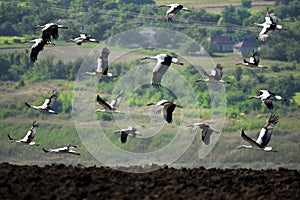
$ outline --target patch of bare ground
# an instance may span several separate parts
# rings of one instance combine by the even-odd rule
[[[2,163],[0,166],[0,191],[1,199],[205,199],[300,199],[300,174],[298,170],[289,170],[284,168],[264,170],[242,169],[215,169],[217,168],[206,169],[202,167],[191,169],[184,168],[178,169],[166,167],[147,173],[130,173],[116,170],[106,167],[82,167],[66,166],[61,164],[55,165],[47,165],[43,167],[35,166],[21,166]],[[143,168],[139,166],[131,167],[132,170],[137,171]]]
[[[205,8],[207,12],[220,12],[225,8],[223,7],[229,6],[240,7],[242,3],[238,2],[185,2],[187,3],[182,2],[185,6],[189,7],[200,8]],[[253,1],[252,4],[252,6],[250,10],[257,10],[262,9],[268,6],[274,6],[276,2],[274,1]]]

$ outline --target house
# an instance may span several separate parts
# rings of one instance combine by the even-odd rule
[[[233,50],[233,45],[234,43],[228,38],[224,36],[219,36],[215,37],[209,37],[208,40],[210,42],[216,46],[216,52],[232,52]]]
[[[234,54],[243,55],[245,57],[246,57],[250,56],[253,51],[253,50],[257,50],[258,49],[258,45],[257,42],[250,40],[252,41],[248,40],[244,40],[246,41],[242,41],[234,45],[233,50]]]

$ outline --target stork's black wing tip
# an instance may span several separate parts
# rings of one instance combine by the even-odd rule
[[[50,152],[46,149],[44,148],[43,148],[41,149],[46,153]]]

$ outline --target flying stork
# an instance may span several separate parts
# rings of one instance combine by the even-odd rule
[[[261,99],[261,100],[266,106],[269,110],[272,110],[274,108],[273,101],[276,100],[281,100],[288,101],[287,99],[283,98],[280,96],[275,94],[275,93],[268,90],[260,90],[260,95],[258,96],[250,96],[249,99]]]
[[[97,102],[105,109],[97,109],[96,112],[114,113],[119,113],[121,112],[117,110],[119,107],[122,97],[123,91],[121,91],[111,102],[109,105],[106,101],[104,101],[98,94],[97,97]]]
[[[49,98],[45,99],[44,103],[42,105],[38,106],[31,105],[26,102],[25,101],[25,105],[29,108],[37,110],[42,112],[46,112],[52,114],[59,114],[52,109],[52,108],[55,102],[58,97],[58,95],[57,95],[55,90],[53,90],[53,93]]]
[[[111,74],[113,73],[108,73],[108,67],[109,69],[108,62],[108,56],[110,53],[110,51],[107,47],[103,48],[100,56],[98,57],[97,62],[97,69],[92,71],[93,72],[85,72],[84,75],[101,76],[106,76],[112,78],[116,77],[118,76]]]
[[[260,33],[259,34],[258,39],[265,41],[265,40],[272,32],[276,30],[276,29],[281,30],[283,29],[282,25],[277,24],[277,20],[275,14],[276,13],[270,13],[269,9],[268,7],[267,12],[265,18],[265,22],[261,24],[257,23],[253,23],[253,25],[259,26],[263,27]]]
[[[153,68],[152,86],[157,88],[161,86],[161,82],[162,78],[172,63],[180,65],[184,65],[183,63],[179,62],[178,58],[176,58],[166,54],[161,54],[151,57],[152,56],[147,56],[140,59],[143,60],[148,59],[157,60],[157,63],[154,69]]]
[[[59,36],[58,31],[59,28],[66,29],[69,27],[65,27],[65,26],[53,23],[47,23],[47,24],[40,26],[42,25],[38,25],[34,26],[35,30],[37,28],[42,28],[42,39],[48,44],[52,44],[51,39],[51,35],[54,39],[58,39]]]
[[[30,61],[34,63],[37,59],[39,52],[43,50],[45,45],[46,45],[46,42],[41,38],[37,38],[39,39],[28,40],[24,41],[30,43],[34,43],[31,48],[30,57]]]
[[[127,142],[127,138],[129,134],[133,137],[135,138],[137,135],[142,136],[138,131],[137,133],[137,129],[131,126],[127,126],[129,127],[125,129],[122,129],[118,130],[114,133],[117,134],[120,136],[121,143],[125,143]]]
[[[46,153],[50,152],[55,153],[67,154],[66,153],[77,155],[80,155],[80,153],[78,153],[74,150],[73,149],[78,147],[75,145],[68,144],[67,146],[59,148],[53,149],[48,149],[42,148],[42,150]]]
[[[197,82],[207,82],[218,83],[216,82],[223,83],[230,83],[230,82],[222,80],[222,78],[223,72],[222,74],[223,66],[222,68],[221,64],[217,64],[215,68],[212,71],[211,69],[211,74],[208,74],[205,70],[204,73],[207,77],[207,79],[201,79],[195,81]]]
[[[93,36],[86,34],[80,34],[80,36],[73,39],[70,39],[66,41],[69,42],[73,42],[77,44],[78,45],[80,45],[85,42],[90,42],[99,43],[99,41],[91,37]]]
[[[197,132],[197,131],[199,128],[202,129],[202,141],[205,143],[203,144],[209,145],[210,141],[210,139],[211,135],[215,132],[216,133],[221,133],[211,128],[209,125],[202,123],[198,122],[200,123],[196,123],[186,126],[189,127],[190,131],[193,132]]]
[[[38,122],[36,121],[34,121],[31,128],[30,129],[25,136],[21,139],[20,140],[12,138],[9,134],[7,135],[9,139],[10,140],[18,143],[27,144],[31,146],[36,145],[34,146],[38,146],[40,144],[36,144],[33,140],[36,134],[37,129],[39,126]]]
[[[253,54],[250,58],[249,61],[244,58],[243,62],[240,62],[235,65],[242,65],[253,68],[259,67],[257,68],[268,68],[265,66],[259,65],[259,61],[260,61],[259,57],[260,57],[259,53],[257,51],[253,50]]]
[[[168,22],[172,22],[172,18],[181,10],[190,12],[192,11],[182,5],[177,3],[175,4],[160,5],[159,7],[169,7],[169,10],[167,10],[165,16],[165,20]]]
[[[146,105],[149,106],[154,105],[154,112],[156,113],[160,113],[162,109],[163,111],[163,116],[165,120],[169,123],[172,123],[173,119],[172,118],[172,114],[176,107],[183,108],[182,106],[170,101],[166,100],[162,100],[158,102],[153,102]]]
[[[274,127],[278,122],[279,120],[279,116],[275,114],[271,114],[266,125],[262,128],[256,141],[252,140],[250,137],[245,134],[244,130],[242,130],[241,135],[242,138],[250,144],[251,145],[242,145],[236,148],[240,149],[244,149],[243,148],[259,150],[266,151],[268,151],[277,152],[271,148],[273,147],[267,146],[270,140],[272,135],[272,131]]]

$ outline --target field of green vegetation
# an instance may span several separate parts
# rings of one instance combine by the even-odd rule
[[[19,164],[36,164],[41,165],[55,163],[93,165],[101,164],[91,152],[98,152],[109,158],[111,151],[97,144],[98,139],[108,139],[118,148],[135,152],[147,153],[163,147],[179,135],[185,139],[191,137],[186,125],[200,120],[219,127],[224,123],[222,133],[214,135],[212,140],[216,144],[210,153],[203,158],[199,158],[199,149],[209,150],[201,141],[199,132],[190,146],[180,158],[175,162],[173,166],[189,166],[224,167],[270,168],[283,167],[299,169],[300,136],[299,132],[300,82],[299,45],[300,33],[292,27],[299,26],[299,12],[293,9],[299,5],[299,1],[279,2],[279,6],[272,8],[278,15],[278,19],[287,26],[287,30],[274,32],[265,43],[260,43],[261,64],[268,67],[267,69],[251,69],[235,65],[244,58],[240,55],[216,52],[215,47],[207,42],[207,37],[211,35],[221,35],[226,36],[236,43],[242,40],[255,38],[258,30],[248,27],[254,20],[263,19],[266,9],[259,11],[250,11],[245,8],[224,7],[221,13],[211,14],[201,10],[197,10],[191,14],[181,14],[176,16],[179,21],[166,25],[162,18],[164,12],[160,10],[149,11],[150,4],[141,5],[133,4],[116,4],[112,1],[98,1],[96,5],[111,12],[104,15],[97,9],[89,8],[87,12],[84,2],[71,1],[62,5],[55,1],[51,6],[67,9],[68,13],[63,13],[58,9],[47,15],[39,11],[36,16],[28,15],[35,10],[31,5],[32,1],[24,1],[18,6],[8,3],[0,3],[0,9],[7,11],[0,14],[0,121],[0,162],[9,162]],[[226,96],[222,97],[226,102],[226,113],[224,122],[216,120],[211,116],[220,114],[223,110],[213,109],[225,103],[213,101],[211,92],[205,83],[194,83],[202,76],[194,67],[209,71],[212,67],[199,52],[192,52],[193,44],[176,44],[171,37],[165,42],[169,49],[177,49],[179,58],[186,64],[182,67],[173,65],[163,79],[163,85],[176,81],[176,89],[180,98],[167,88],[153,89],[150,84],[153,62],[145,62],[138,59],[144,56],[159,53],[162,49],[130,49],[112,45],[110,57],[110,72],[120,76],[113,80],[104,78],[99,80],[92,77],[78,81],[78,74],[87,56],[93,55],[95,49],[99,51],[105,44],[90,44],[79,46],[65,42],[71,36],[77,36],[79,31],[91,33],[103,41],[120,32],[149,25],[147,19],[151,21],[151,26],[173,29],[192,38],[205,48],[211,56],[215,64],[220,63],[224,67],[223,79],[231,83],[219,86],[225,89]],[[276,102],[274,112],[280,115],[279,123],[275,126],[270,146],[279,151],[274,153],[246,150],[237,150],[236,147],[246,143],[239,137],[242,129],[255,139],[271,113],[262,104],[259,100],[247,100],[250,95],[258,95],[260,89],[269,89],[288,99],[288,102]],[[100,108],[95,101],[97,93],[110,102],[120,79],[130,70],[145,66],[145,76],[150,83],[124,95],[124,109],[129,115],[114,115],[95,113],[95,109]],[[32,25],[46,23],[53,19],[73,19],[65,23],[71,27],[62,31],[54,47],[46,47],[34,65],[28,61],[28,56],[30,44],[23,44],[24,40],[39,36],[40,32],[32,30]],[[159,116],[152,116],[145,104],[163,99],[180,101],[184,109],[175,109],[173,124],[161,123]],[[50,95],[54,88],[60,93],[54,108],[61,114],[53,115],[36,112],[25,107],[25,102],[39,104]],[[122,144],[113,132],[120,128],[118,123],[123,124],[129,116],[142,134],[144,133],[144,138],[129,138],[127,144]],[[33,147],[8,142],[7,133],[16,138],[24,137],[34,119],[40,123],[35,140],[41,146]],[[77,145],[81,156],[45,154],[40,148],[53,148],[65,145],[69,143]],[[180,26],[185,19],[187,23],[208,21],[221,26],[208,26],[192,25],[188,28]],[[79,96],[86,105],[82,113],[75,104]],[[93,121],[79,122],[75,120],[78,113]],[[155,132],[155,126],[164,126],[157,135],[151,135],[151,131]],[[176,73],[188,80],[188,88],[184,81],[177,80]],[[193,99],[186,94],[193,94],[187,88],[196,91]],[[118,9],[124,11],[124,15],[115,14]],[[129,91],[131,86],[124,83],[123,87]],[[44,1],[42,7],[52,1]],[[114,15],[115,20],[106,20]],[[14,19],[10,16],[18,16],[20,19]],[[177,144],[176,148],[180,149],[182,144]],[[191,104],[195,100],[199,105]],[[25,24],[30,21],[30,28]],[[232,29],[223,30],[225,26]],[[154,1],[159,5],[162,1]],[[72,9],[79,9],[78,13]]]

